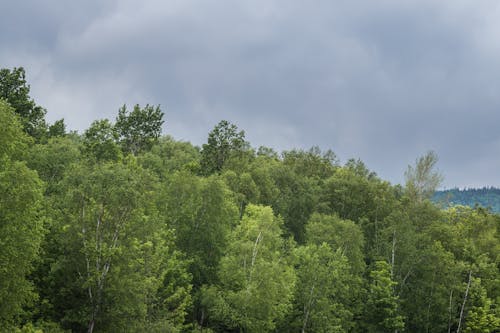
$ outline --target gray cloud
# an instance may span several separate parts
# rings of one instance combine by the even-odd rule
[[[441,157],[439,166],[446,176],[445,186],[465,186],[500,185],[500,132],[497,127],[500,122],[500,37],[500,6],[496,1],[432,0],[334,1],[230,1],[158,0],[139,3],[135,1],[90,1],[77,3],[26,1],[0,5],[0,29],[9,33],[0,34],[0,62],[3,67],[23,66],[27,69],[34,98],[49,110],[48,119],[65,118],[70,128],[84,130],[94,119],[114,116],[121,104],[161,104],[166,113],[166,134],[198,144],[204,143],[209,130],[221,119],[228,119],[243,129],[254,146],[269,145],[278,149],[307,148],[312,145],[333,149],[343,159],[359,157],[381,176],[394,182],[401,182],[405,167],[430,148]]]

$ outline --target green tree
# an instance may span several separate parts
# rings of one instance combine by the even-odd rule
[[[394,293],[394,286],[397,284],[391,279],[390,266],[386,261],[377,261],[370,272],[370,276],[365,314],[365,323],[367,326],[367,331],[375,333],[394,332],[404,329],[404,321],[399,309],[398,302],[398,298]]]
[[[257,186],[252,177],[250,173],[245,172],[238,175],[233,170],[228,170],[221,175],[225,180],[229,187],[235,194],[240,214],[239,213],[240,219],[243,214],[244,209],[248,203],[258,203],[258,198],[260,194]]]
[[[492,300],[487,296],[487,292],[485,288],[481,286],[481,279],[473,277],[471,287],[471,305],[468,312],[464,332],[469,333],[488,333],[500,329],[500,309],[498,308],[498,304],[494,305]]]
[[[295,173],[290,168],[280,164],[278,167],[272,169],[272,178],[278,189],[279,193],[272,205],[274,211],[283,217],[285,227],[288,232],[299,244],[303,244],[305,240],[305,229],[307,222],[317,206],[319,195],[319,187],[317,183],[314,179],[308,178]]]
[[[430,151],[416,160],[415,166],[409,166],[405,174],[406,186],[407,194],[412,198],[418,201],[421,201],[425,199],[429,199],[434,193],[437,188],[443,181],[443,176],[437,171],[435,171],[435,166],[438,161],[438,157],[436,153],[432,151]]]
[[[54,124],[50,125],[48,129],[48,133],[47,134],[49,138],[56,137],[61,137],[66,135],[66,124],[64,123],[64,119],[62,119],[55,121]]]
[[[47,129],[47,125],[45,119],[46,110],[36,104],[33,99],[29,96],[30,88],[26,80],[25,68],[19,67],[11,70],[6,68],[0,69],[0,98],[4,99],[12,106],[16,113],[20,116],[22,125],[26,133],[33,137],[39,139],[43,137]]]
[[[177,171],[189,171],[193,173],[198,173],[199,169],[199,151],[193,145],[188,142],[177,141],[170,136],[164,136],[159,139],[158,143],[153,146],[150,151],[146,152],[138,157],[138,161],[143,167],[152,171],[163,181],[167,179],[172,174]]]
[[[322,153],[318,146],[314,146],[307,151],[299,150],[283,151],[283,164],[291,168],[296,173],[302,176],[312,178],[325,179],[333,175],[334,171],[338,166],[338,160],[333,151],[329,150],[324,153]]]
[[[308,245],[297,248],[295,255],[298,261],[296,265],[297,281],[293,311],[283,331],[320,332],[347,332],[353,327],[353,315],[351,307],[353,294],[352,274],[347,259],[342,253],[340,247],[336,252],[328,244],[323,243],[319,245]]]
[[[161,110],[159,105],[155,107],[148,104],[142,108],[138,105],[135,105],[132,111],[128,111],[125,105],[120,109],[116,119],[115,128],[120,143],[124,152],[133,154],[134,155],[150,150],[153,144],[157,142],[161,134],[162,125],[164,124],[164,114]]]
[[[162,319],[154,309],[166,309],[177,303],[181,308],[178,313],[183,316],[190,297],[188,292],[180,293],[181,299],[171,303],[165,298],[159,299],[159,292],[170,294],[177,292],[165,279],[169,267],[179,264],[171,244],[171,237],[156,209],[156,179],[149,173],[138,167],[133,158],[128,158],[125,163],[105,163],[90,167],[81,165],[69,170],[62,184],[66,191],[62,193],[58,204],[60,208],[58,245],[63,251],[56,256],[56,262],[51,271],[53,281],[59,288],[52,292],[56,313],[64,315],[59,320],[68,328],[78,331],[139,331],[152,320],[148,317],[156,312],[155,318]],[[183,278],[181,288],[189,290]]]
[[[374,224],[372,230],[365,229],[366,234],[374,234],[378,222],[383,220],[393,209],[393,207],[396,202],[393,190],[389,183],[372,176],[367,172],[361,172],[351,167],[343,167],[337,169],[332,177],[328,178],[322,188],[321,203],[321,211],[329,214],[336,213],[343,219],[348,219],[359,223],[363,218]]]
[[[280,191],[273,177],[274,171],[280,164],[276,157],[272,157],[261,155],[256,157],[254,161],[252,161],[249,172],[250,172],[252,179],[257,188],[257,193],[259,194],[257,202],[260,204],[268,206],[273,206],[277,201],[280,194]]]
[[[0,158],[4,158],[21,159],[27,149],[29,143],[31,142],[27,136],[23,134],[19,117],[14,112],[13,108],[4,100],[0,99],[0,124],[2,132],[0,134]]]
[[[26,140],[20,123],[7,103],[0,100],[0,246],[0,304],[0,327],[11,327],[22,313],[22,308],[36,299],[32,284],[27,278],[33,267],[33,261],[37,258],[40,245],[45,232],[43,223],[44,215],[42,208],[43,186],[36,173],[28,168],[24,162],[16,160],[18,149]]]
[[[188,172],[175,172],[166,182],[163,188],[162,198],[160,202],[160,212],[166,219],[169,226],[174,229],[177,247],[191,259],[190,271],[193,275],[193,283],[196,290],[204,284],[214,283],[216,279],[216,273],[219,261],[226,249],[228,237],[231,229],[238,220],[238,211],[232,199],[232,195],[223,181],[215,176],[207,178],[200,178]]]
[[[117,143],[118,137],[113,126],[108,119],[100,120],[94,121],[88,129],[84,132],[83,139],[83,152],[86,156],[95,160],[96,161],[118,161],[121,157],[120,149]]]
[[[347,257],[351,268],[357,274],[363,273],[365,269],[364,255],[363,251],[364,247],[364,237],[362,229],[352,221],[348,220],[343,220],[335,215],[329,215],[314,213],[311,217],[306,227],[306,236],[307,244],[315,244],[319,246],[323,243],[327,244],[334,250],[340,249],[341,253]]]
[[[202,173],[209,175],[215,173],[220,173],[228,161],[232,158],[241,158],[248,149],[248,144],[245,140],[245,135],[244,131],[239,131],[236,125],[232,124],[225,120],[221,120],[209,134],[207,144],[203,144],[201,152],[201,167]]]
[[[27,159],[28,166],[32,169],[36,170],[41,179],[46,183],[46,194],[49,195],[60,190],[59,182],[63,179],[66,171],[72,164],[81,162],[81,155],[80,151],[81,145],[79,138],[70,136],[64,137],[57,137],[49,139],[46,144],[36,144],[29,148]]]
[[[274,330],[278,322],[283,319],[290,310],[295,282],[295,274],[292,266],[287,260],[285,242],[281,236],[282,221],[274,216],[271,207],[248,205],[240,224],[232,232],[228,249],[225,256],[221,260],[219,274],[221,282],[220,289],[213,287],[205,291],[210,297],[205,296],[206,302],[210,303],[208,308],[211,320],[222,323],[226,327],[232,329],[239,329],[246,332],[266,332]]]

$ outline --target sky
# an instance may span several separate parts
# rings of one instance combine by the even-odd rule
[[[350,158],[359,158],[382,178],[395,183],[403,183],[406,167],[431,149],[439,155],[438,168],[445,178],[442,188],[500,186],[500,2],[496,0],[350,0],[282,0],[176,0],[136,1],[90,0],[84,1],[20,0],[0,2],[0,68],[24,67],[34,100],[48,110],[47,119],[52,122],[63,117],[69,129],[83,132],[95,119],[114,119],[121,105],[159,104],[165,113],[164,133],[199,146],[205,142],[209,131],[223,118],[245,131],[247,140],[255,147],[264,145],[280,151],[318,146],[323,150],[332,149],[343,163]]]

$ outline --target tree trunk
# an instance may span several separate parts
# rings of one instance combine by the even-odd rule
[[[448,329],[448,333],[451,333],[451,329],[452,313],[452,302],[453,294],[453,290],[451,290],[450,293],[449,310],[449,320]]]
[[[466,303],[471,282],[471,277],[472,271],[470,270],[469,272],[468,281],[465,293],[464,298],[461,309],[460,314],[458,325],[458,327],[456,333],[460,333],[462,320],[463,320],[464,312],[464,310]]]
[[[89,323],[88,330],[87,332],[89,333],[93,333],[94,326],[95,322],[94,317]]]
[[[393,235],[392,247],[391,256],[391,279],[394,280],[394,274],[395,256],[396,238],[396,230],[394,230]]]
[[[316,285],[312,285],[310,292],[309,301],[307,307],[307,309],[305,309],[305,316],[301,333],[305,333],[309,316],[313,301],[313,297],[315,286]]]

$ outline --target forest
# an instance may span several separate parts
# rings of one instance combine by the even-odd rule
[[[430,152],[418,158],[405,174],[405,184],[395,185],[378,177],[358,158],[341,163],[334,152],[314,148],[279,152],[267,147],[252,147],[238,126],[222,119],[208,134],[206,143],[199,147],[162,133],[169,123],[159,105],[119,107],[115,119],[97,119],[82,133],[68,131],[63,120],[47,124],[46,111],[32,99],[24,68],[0,69],[0,331],[7,332],[432,332],[498,332],[500,328],[500,216],[489,209],[456,205],[444,208],[430,201],[443,176],[435,171],[436,153]]]
[[[484,187],[479,189],[473,188],[460,189],[456,188],[446,190],[436,191],[432,199],[435,202],[445,207],[456,205],[461,205],[473,207],[480,206],[491,209],[494,213],[500,213],[500,188],[492,187]]]

